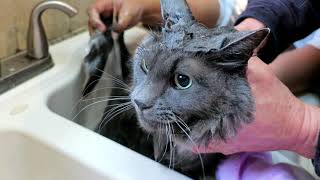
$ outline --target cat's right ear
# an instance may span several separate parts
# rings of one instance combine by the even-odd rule
[[[270,33],[270,29],[268,28],[264,28],[254,31],[245,31],[237,32],[235,33],[237,34],[232,37],[233,41],[230,41],[227,43],[220,49],[222,56],[217,64],[221,65],[223,68],[232,70],[237,69],[243,69],[247,66],[248,62],[248,61],[252,56],[266,40],[269,33]]]
[[[222,49],[222,50],[227,51],[238,54],[239,53],[246,55],[250,58],[254,52],[255,51],[259,49],[261,45],[263,45],[267,38],[270,32],[270,28],[263,28],[258,30],[252,31],[242,31],[236,32],[236,36],[238,36],[232,41],[231,41],[225,45]]]
[[[178,25],[184,26],[189,24],[194,21],[194,17],[193,17],[190,9],[186,1],[187,0],[162,0],[160,1],[161,5],[161,10],[162,16],[164,23],[164,29],[168,31],[172,30]]]

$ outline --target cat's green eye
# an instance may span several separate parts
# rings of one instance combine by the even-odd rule
[[[146,73],[150,72],[149,71],[149,70],[146,64],[145,59],[142,59],[141,66],[142,70]]]
[[[174,81],[176,88],[182,90],[190,88],[192,84],[192,81],[190,77],[186,75],[180,74],[176,74],[174,78]]]

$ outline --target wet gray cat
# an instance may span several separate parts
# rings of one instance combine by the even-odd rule
[[[247,63],[253,52],[261,43],[269,33],[269,29],[262,29],[255,31],[237,31],[231,27],[224,27],[209,29],[196,22],[185,0],[161,0],[161,6],[164,25],[160,34],[150,36],[140,45],[133,59],[133,85],[130,97],[137,114],[140,126],[146,131],[154,136],[155,157],[160,158],[165,150],[169,139],[172,143],[170,148],[174,147],[175,165],[188,169],[193,167],[192,160],[198,158],[197,154],[193,154],[189,151],[196,144],[206,144],[212,139],[224,139],[235,134],[242,123],[249,123],[253,120],[254,104],[250,89],[246,77]]]
[[[128,102],[124,100],[118,101],[110,101],[105,111],[106,112],[101,122],[110,121],[108,125],[99,130],[101,134],[149,157],[153,157],[157,160],[176,169],[185,174],[197,179],[203,175],[203,168],[207,171],[206,175],[214,173],[213,167],[217,164],[217,154],[207,154],[199,156],[189,150],[196,145],[201,144],[205,145],[212,139],[223,139],[236,134],[242,123],[249,123],[253,120],[254,104],[246,77],[247,62],[255,50],[269,33],[269,29],[239,32],[231,27],[222,27],[209,29],[196,22],[185,0],[161,0],[161,6],[164,23],[161,33],[149,36],[138,48],[133,58],[132,71],[132,84],[130,96],[135,111],[128,111],[117,116],[111,121],[107,118],[109,113],[118,114],[118,110],[114,111],[114,105]],[[115,88],[112,92],[112,96],[118,96],[129,95],[124,91],[120,91]],[[153,138],[148,139],[148,134],[152,134]],[[124,57],[122,61],[129,59]],[[125,75],[123,80],[127,79]]]

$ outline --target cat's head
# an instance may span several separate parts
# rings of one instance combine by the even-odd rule
[[[224,27],[209,29],[196,22],[185,0],[161,0],[162,12],[164,25],[160,34],[150,36],[140,45],[134,57],[133,74],[133,84],[131,98],[137,113],[140,125],[147,131],[155,134],[160,133],[170,133],[181,139],[187,139],[187,132],[196,143],[205,142],[213,137],[224,138],[235,134],[241,123],[251,122],[254,105],[249,86],[246,77],[247,63],[253,52],[265,38],[269,32],[268,28],[255,31],[237,31],[231,27]]]

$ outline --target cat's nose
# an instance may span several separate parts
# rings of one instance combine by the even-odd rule
[[[138,106],[140,110],[150,109],[152,106],[153,105],[148,105],[142,102],[140,102],[140,101],[135,99],[134,101],[137,106]]]

